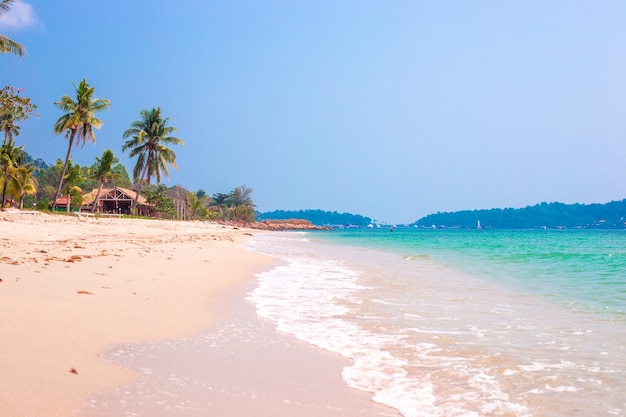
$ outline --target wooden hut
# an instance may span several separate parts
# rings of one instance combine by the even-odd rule
[[[135,191],[120,187],[114,187],[112,188],[103,188],[100,192],[96,206],[95,212],[106,214],[131,214],[133,203],[137,194]],[[153,208],[149,205],[145,197],[140,194],[137,202],[138,214],[146,216],[152,216],[154,212]],[[92,211],[95,199],[99,189],[93,189],[91,192],[83,196],[83,204],[80,211]]]

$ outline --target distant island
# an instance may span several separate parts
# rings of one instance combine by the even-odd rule
[[[602,204],[567,204],[556,202],[549,203],[543,202],[535,205],[522,208],[500,208],[473,210],[466,210],[454,212],[440,212],[428,215],[408,225],[397,225],[401,227],[448,229],[606,229],[626,229],[626,199]],[[358,214],[342,213],[335,211],[309,210],[278,210],[255,214],[257,222],[272,221],[305,220],[316,226],[328,226],[336,228],[361,228],[378,226],[372,219]]]
[[[420,219],[412,225],[422,228],[459,228],[468,229],[472,228],[511,229],[537,229],[541,228],[554,229],[626,229],[626,199],[602,204],[565,204],[557,202],[549,203],[543,202],[539,204],[516,209],[511,208],[499,209],[469,210],[431,214]]]
[[[292,220],[290,219],[306,220],[314,225],[319,226],[348,227],[366,227],[373,222],[369,217],[365,217],[358,214],[343,213],[333,212],[316,209],[317,210],[299,210],[295,211],[277,210],[269,212],[257,213],[256,220],[260,222],[267,220]]]

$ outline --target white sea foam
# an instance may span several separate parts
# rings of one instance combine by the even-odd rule
[[[256,306],[258,315],[274,321],[278,330],[290,334],[315,346],[338,353],[351,360],[352,364],[343,370],[342,377],[349,386],[373,393],[373,400],[396,408],[405,416],[525,416],[533,414],[526,401],[529,394],[539,397],[555,393],[571,397],[564,401],[565,410],[584,390],[576,384],[587,384],[595,389],[603,385],[603,377],[614,371],[623,376],[624,368],[619,361],[625,352],[602,347],[602,351],[617,356],[608,369],[596,366],[597,351],[593,357],[578,353],[581,363],[563,359],[565,350],[579,352],[592,341],[601,336],[589,328],[562,326],[578,318],[535,302],[531,297],[494,289],[469,276],[458,276],[440,267],[414,262],[392,262],[391,255],[372,252],[350,252],[346,248],[329,250],[313,240],[305,242],[288,235],[271,235],[254,243],[256,250],[265,251],[286,261],[272,271],[258,275],[258,286],[248,297]],[[595,373],[593,381],[581,382],[582,376]],[[607,402],[616,403],[609,389]],[[580,327],[590,322],[583,317]],[[611,347],[615,347],[608,335],[606,339]],[[262,240],[269,239],[269,246]]]

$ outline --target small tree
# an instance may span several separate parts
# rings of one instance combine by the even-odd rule
[[[9,86],[5,86],[0,92],[0,127],[4,134],[3,144],[0,148],[0,179],[2,183],[2,209],[5,208],[7,187],[13,178],[14,169],[20,166],[25,155],[23,150],[23,146],[15,146],[14,140],[14,136],[18,136],[20,131],[20,121],[28,119],[30,115],[35,115],[36,105],[32,104],[29,98],[20,96],[22,90]],[[0,10],[4,7],[5,2],[0,3]]]
[[[193,220],[195,220],[201,209],[203,207],[201,199],[199,198],[198,197],[197,193],[192,193],[189,202],[189,207],[191,214],[192,221]]]
[[[90,178],[98,182],[98,189],[93,203],[92,212],[95,212],[101,192],[104,183],[108,181],[119,179],[122,175],[114,173],[113,169],[120,162],[114,155],[112,150],[106,149],[100,158],[96,157],[96,163],[89,171],[89,178]]]
[[[34,167],[23,165],[12,169],[11,177],[9,181],[8,188],[9,193],[14,199],[18,201],[18,205],[21,210],[24,206],[24,199],[26,195],[34,195],[37,191],[37,181],[33,175]]]
[[[67,199],[66,212],[69,213],[71,209],[72,192],[74,192],[74,196],[76,197],[76,192],[82,192],[82,190],[75,184],[77,184],[84,179],[82,174],[80,164],[73,165],[70,160],[67,165],[66,173],[64,177],[63,186],[62,190]],[[56,205],[53,201],[53,211]],[[59,159],[56,163],[62,163]]]
[[[167,195],[167,188],[164,184],[159,184],[158,186],[146,188],[144,191],[144,195],[148,203],[154,206],[154,209],[161,214],[161,216],[165,218],[170,219],[174,218],[176,211],[176,207],[173,201]]]
[[[20,96],[23,90],[10,86],[5,86],[0,92],[0,127],[4,134],[4,144],[9,143],[13,141],[13,137],[19,135],[20,126],[20,122],[27,119],[31,116],[37,116],[35,112],[37,106],[31,102],[30,98]]]
[[[3,144],[0,148],[0,182],[2,187],[1,208],[4,209],[6,204],[7,189],[13,178],[13,174],[15,170],[21,163],[21,158],[23,155],[22,147],[15,147],[13,141],[10,141]]]

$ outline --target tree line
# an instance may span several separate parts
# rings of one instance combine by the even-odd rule
[[[94,89],[84,78],[78,85],[74,85],[74,96],[65,95],[54,105],[63,112],[52,128],[55,134],[63,134],[69,140],[65,160],[58,159],[53,166],[41,160],[34,160],[15,140],[21,131],[21,124],[31,116],[36,116],[37,106],[18,89],[12,86],[7,86],[0,90],[0,124],[4,137],[0,151],[0,187],[2,191],[1,208],[11,205],[55,211],[61,196],[65,197],[64,203],[66,212],[80,209],[84,194],[97,189],[92,211],[96,210],[98,200],[103,189],[117,186],[135,190],[132,208],[135,214],[140,193],[146,198],[148,203],[161,217],[174,218],[177,214],[174,201],[182,201],[189,219],[235,220],[254,221],[254,204],[251,197],[252,189],[244,185],[235,188],[229,193],[217,193],[210,197],[204,190],[191,192],[179,186],[168,188],[161,183],[162,177],[169,177],[169,167],[177,168],[176,153],[168,146],[175,145],[182,146],[184,141],[172,135],[178,130],[169,124],[169,118],[163,116],[159,107],[140,111],[140,118],[132,122],[122,136],[125,141],[121,147],[122,152],[128,151],[130,157],[136,158],[131,180],[125,168],[111,149],[106,149],[91,166],[82,167],[71,160],[72,150],[96,140],[94,129],[102,127],[102,121],[95,115],[111,106],[109,100],[94,97]]]
[[[169,118],[163,116],[159,107],[140,111],[140,118],[132,123],[122,136],[125,141],[120,149],[136,160],[131,181],[126,170],[119,162],[112,150],[108,149],[89,167],[82,167],[71,160],[72,148],[96,141],[94,129],[99,129],[103,124],[96,114],[107,109],[111,104],[110,100],[94,97],[95,90],[84,78],[78,85],[74,85],[74,96],[64,95],[54,105],[63,112],[53,127],[54,134],[63,134],[68,140],[68,149],[64,160],[59,159],[51,166],[41,160],[35,160],[23,150],[24,146],[17,146],[13,138],[20,134],[21,123],[36,114],[37,106],[21,94],[21,90],[8,85],[0,91],[0,127],[5,134],[0,153],[0,186],[2,193],[0,210],[10,204],[37,208],[55,210],[61,196],[65,196],[66,211],[76,210],[81,207],[84,191],[98,188],[92,210],[96,210],[98,199],[105,185],[135,189],[133,211],[137,214],[137,205],[140,194],[146,198],[148,203],[163,217],[172,218],[177,214],[174,201],[183,202],[189,218],[254,221],[254,204],[251,197],[252,189],[244,185],[235,188],[229,193],[217,193],[210,196],[203,190],[191,192],[179,186],[168,188],[161,183],[162,176],[169,177],[169,167],[176,168],[176,155],[169,145],[183,146],[183,140],[172,135],[178,130],[169,124]],[[0,54],[10,53],[21,57],[27,52],[24,46],[0,33]],[[0,16],[10,10],[15,0],[0,0]]]
[[[261,221],[266,220],[281,220],[300,219],[309,221],[315,226],[340,225],[349,226],[349,225],[365,227],[373,221],[370,218],[355,214],[325,211],[317,209],[318,210],[302,210],[294,211],[278,210],[257,214],[257,220]]]
[[[626,199],[602,204],[566,204],[557,202],[549,203],[543,202],[537,205],[514,209],[515,208],[462,211],[431,214],[420,219],[415,223],[421,227],[445,227],[476,228],[479,221],[482,228],[513,229],[556,228],[597,228],[624,229],[626,225]]]

